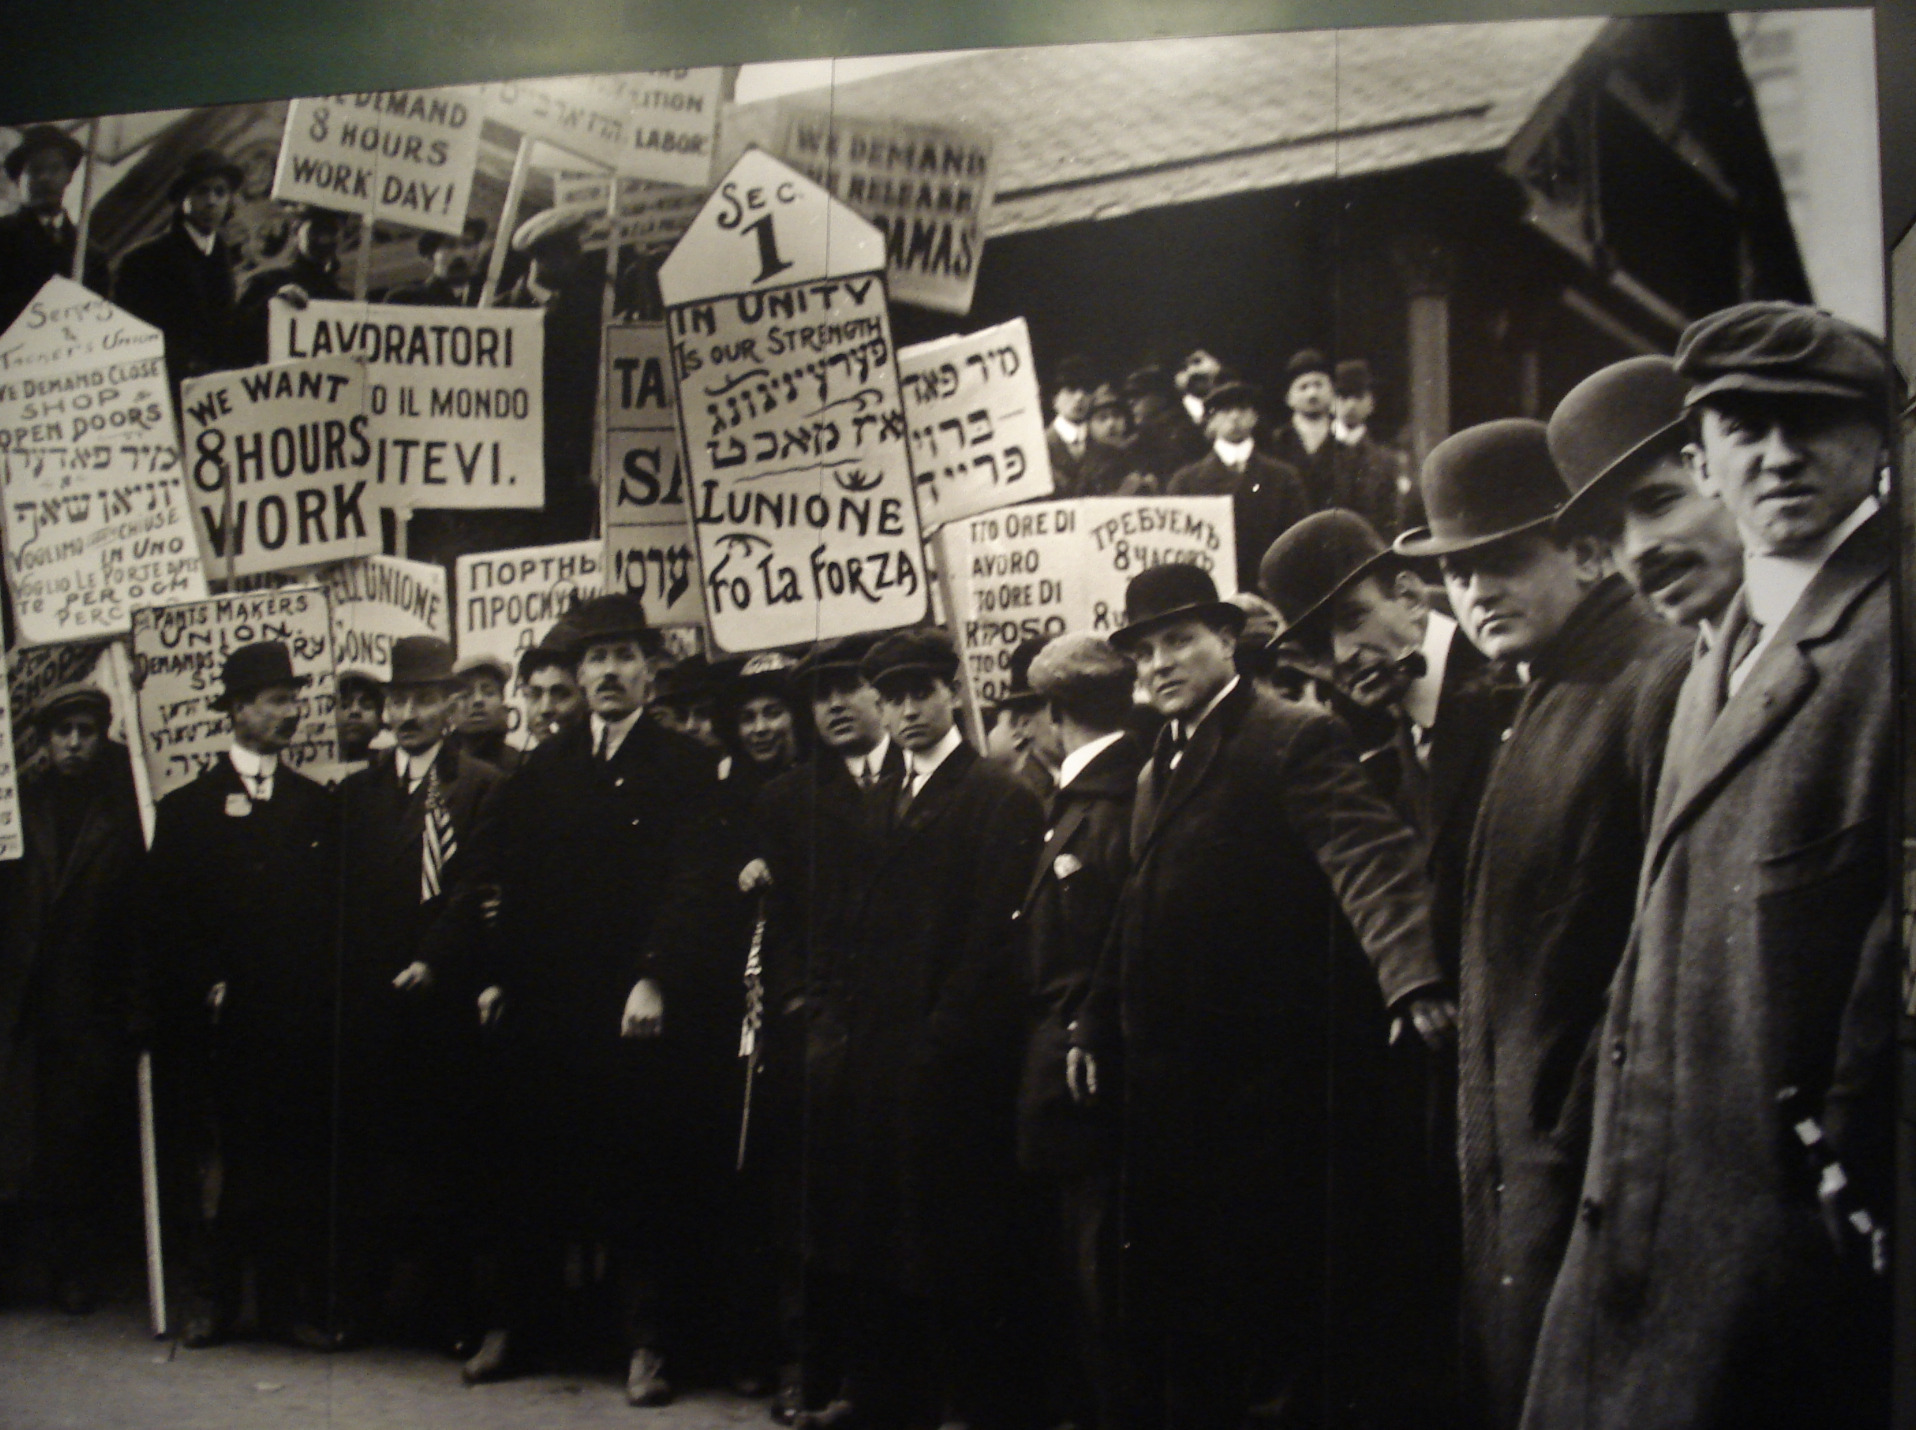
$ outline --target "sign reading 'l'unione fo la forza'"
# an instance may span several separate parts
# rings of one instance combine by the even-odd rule
[[[747,651],[911,625],[925,618],[929,601],[901,392],[883,278],[885,243],[878,229],[809,180],[760,150],[748,150],[727,174],[659,271],[668,316],[694,539],[708,621],[715,644],[727,651]]]

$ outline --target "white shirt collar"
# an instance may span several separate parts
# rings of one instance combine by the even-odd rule
[[[868,771],[875,778],[882,774],[883,766],[890,747],[890,736],[884,733],[872,748],[861,755],[842,756],[847,769],[855,781],[859,780]]]
[[[395,758],[398,770],[406,779],[409,790],[427,775],[443,746],[443,740],[433,744],[428,750],[415,755],[395,746]]]
[[[1746,550],[1744,562],[1745,597],[1752,616],[1768,633],[1787,617],[1822,566],[1849,536],[1880,509],[1875,495],[1867,495],[1847,518],[1807,551],[1786,555],[1760,554]]]
[[[276,770],[279,759],[278,754],[253,752],[235,743],[229,749],[229,756],[239,774],[249,779],[270,778]]]
[[[1330,418],[1311,419],[1292,413],[1292,426],[1307,452],[1314,454],[1331,434],[1332,422]]]
[[[928,751],[904,750],[909,781],[914,792],[922,789],[924,785],[942,764],[962,744],[962,737],[955,723],[937,744]]]
[[[1073,422],[1061,415],[1055,415],[1053,421],[1053,429],[1069,446],[1076,447],[1084,443],[1088,436],[1088,423]]]
[[[1425,672],[1412,682],[1402,701],[1403,712],[1422,730],[1431,730],[1439,712],[1439,702],[1449,653],[1458,628],[1455,621],[1439,612],[1433,611],[1429,613],[1421,649],[1425,662]]]
[[[608,761],[615,755],[643,712],[642,707],[616,722],[608,722],[596,713],[590,716],[590,725],[592,737],[591,750],[597,757],[602,736],[609,727],[610,731],[603,755]]]
[[[1248,438],[1240,442],[1228,442],[1221,438],[1214,441],[1213,448],[1220,461],[1235,470],[1242,470],[1248,463],[1254,449],[1254,440]]]
[[[181,227],[202,255],[211,256],[219,237],[218,230],[203,235],[195,226],[182,220]]]
[[[1337,442],[1345,446],[1355,446],[1363,440],[1367,432],[1367,424],[1354,427],[1347,427],[1333,417],[1332,428],[1332,435]]]
[[[1205,419],[1205,403],[1201,397],[1187,393],[1181,395],[1181,400],[1192,421],[1201,427]]]
[[[1240,683],[1240,678],[1234,675],[1213,697],[1194,718],[1180,719],[1177,723],[1186,743],[1204,721]]]
[[[1057,773],[1057,782],[1060,789],[1065,788],[1095,760],[1097,756],[1123,738],[1125,731],[1119,730],[1099,738],[1068,753],[1064,756]]]

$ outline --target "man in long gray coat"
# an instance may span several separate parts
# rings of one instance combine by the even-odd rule
[[[1578,1220],[1540,1339],[1524,1423],[1536,1427],[1846,1427],[1889,1423],[1890,1311],[1880,1232],[1891,1201],[1891,1065],[1898,982],[1893,882],[1896,775],[1891,572],[1895,531],[1877,501],[1890,438],[1892,369],[1877,339],[1814,309],[1763,302],[1728,309],[1693,323],[1677,349],[1700,450],[1692,459],[1699,483],[1733,512],[1746,547],[1746,583],[1684,684],[1664,764],[1636,926],[1601,1037],[1593,1139]]]

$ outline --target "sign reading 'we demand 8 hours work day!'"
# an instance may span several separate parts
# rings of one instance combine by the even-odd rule
[[[882,233],[820,187],[760,150],[748,150],[727,174],[659,271],[679,399],[690,514],[708,620],[716,644],[726,651],[746,651],[909,625],[924,618],[928,597],[902,399],[882,277],[886,253]]]

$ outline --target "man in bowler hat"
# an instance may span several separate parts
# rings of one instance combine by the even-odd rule
[[[1173,563],[1150,568],[1131,579],[1114,645],[1133,654],[1147,694],[1166,722],[1140,784],[1129,838],[1132,868],[1091,993],[1071,1032],[1083,1078],[1124,1099],[1125,1362],[1134,1375],[1138,1423],[1177,1429],[1239,1425],[1256,1375],[1308,1416],[1321,1348],[1331,982],[1349,929],[1371,966],[1382,1003],[1435,1043],[1448,1036],[1448,1011],[1428,929],[1429,896],[1416,837],[1371,785],[1342,726],[1329,714],[1271,696],[1234,672],[1234,640],[1245,616],[1198,566]],[[1122,1056],[1122,1084],[1102,1074]]]
[[[1543,423],[1511,418],[1471,427],[1436,446],[1420,477],[1430,524],[1398,538],[1399,554],[1438,560],[1460,627],[1486,657],[1519,664],[1526,685],[1511,728],[1486,782],[1467,861],[1460,966],[1459,1121],[1464,1240],[1464,1393],[1467,1412],[1498,1428],[1515,1425],[1541,1316],[1575,1213],[1575,1184],[1588,1136],[1591,1070],[1585,1057],[1630,928],[1636,880],[1672,706],[1688,662],[1689,641],[1654,616],[1610,565],[1595,539],[1561,537],[1552,524],[1568,493],[1550,455]]]
[[[0,334],[6,331],[51,276],[72,277],[77,228],[63,208],[67,189],[87,154],[83,146],[66,131],[52,124],[29,125],[3,162],[5,172],[22,193],[22,207],[0,218]],[[105,294],[109,288],[106,258],[96,249],[89,249],[82,282],[96,293]]]
[[[400,1261],[424,1268],[428,1293],[447,1296],[462,1270],[470,1169],[458,1122],[461,1100],[469,1096],[478,1027],[473,1008],[483,885],[491,878],[487,824],[502,776],[448,736],[460,689],[448,643],[429,635],[396,639],[382,713],[395,743],[342,783],[338,793],[342,842],[341,1058],[339,1146],[347,1319],[369,1326],[388,1278]],[[418,1330],[443,1345],[456,1340],[458,1306],[444,1302],[420,1311]]]
[[[423,231],[418,240],[418,253],[431,264],[428,278],[397,288],[387,295],[386,302],[401,305],[456,307],[475,306],[485,278],[483,259],[488,228],[485,218],[476,215],[467,219],[458,235]]]
[[[336,807],[332,794],[289,766],[283,757],[297,731],[305,676],[296,674],[286,644],[267,640],[237,647],[225,658],[215,702],[233,731],[229,749],[191,781],[160,799],[147,871],[145,913],[161,996],[161,1053],[188,1081],[186,1114],[160,1145],[199,1163],[203,1186],[194,1190],[195,1208],[205,1211],[189,1273],[194,1297],[181,1337],[187,1346],[211,1345],[231,1331],[245,1257],[256,1264],[262,1329],[319,1349],[334,1345],[327,1263],[339,887]],[[218,1166],[217,1192],[206,1177]]]
[[[1285,373],[1285,403],[1289,418],[1277,424],[1270,434],[1268,448],[1270,455],[1296,472],[1304,489],[1308,510],[1321,510],[1334,503],[1332,494],[1337,444],[1332,440],[1335,396],[1333,367],[1321,351],[1309,347],[1295,352],[1287,363]]]
[[[1690,385],[1667,358],[1650,354],[1625,360],[1591,374],[1567,394],[1549,419],[1548,432],[1553,459],[1573,492],[1556,520],[1561,532],[1594,534],[1608,547],[1615,566],[1666,621],[1689,628],[1720,622],[1743,579],[1743,548],[1729,508],[1703,492],[1690,473],[1691,432],[1683,404]]]
[[[1255,587],[1258,563],[1272,541],[1312,510],[1297,469],[1254,450],[1261,401],[1257,390],[1248,383],[1229,381],[1212,386],[1204,401],[1207,433],[1213,448],[1204,458],[1180,470],[1169,482],[1169,495],[1231,495],[1235,530],[1237,583],[1247,589]]]
[[[1793,304],[1759,301],[1697,320],[1677,345],[1699,483],[1734,516],[1745,550],[1744,585],[1703,646],[1678,700],[1641,879],[1637,919],[1598,1044],[1595,1126],[1578,1218],[1538,1347],[1524,1424],[1535,1427],[1861,1427],[1889,1423],[1892,1315],[1885,1240],[1894,1194],[1893,1075],[1902,963],[1895,915],[1898,698],[1892,682],[1895,524],[1881,504],[1902,387],[1880,339],[1824,312]]]
[[[206,150],[190,156],[168,186],[167,201],[174,208],[171,221],[163,232],[131,249],[120,260],[115,272],[112,297],[118,305],[161,330],[164,337],[168,375],[177,407],[181,382],[238,365],[233,327],[236,304],[233,251],[223,234],[243,182],[243,171],[216,151]]]

